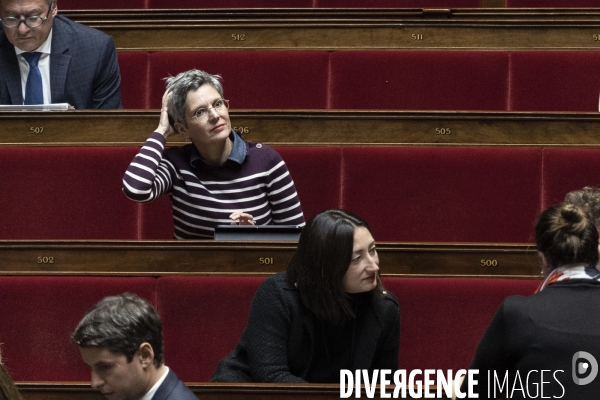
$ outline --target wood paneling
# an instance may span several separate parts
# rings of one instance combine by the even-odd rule
[[[0,257],[3,261],[0,275],[126,275],[136,276],[187,275],[266,275],[284,270],[297,246],[295,242],[235,242],[191,241],[0,241]],[[413,244],[378,242],[381,274],[385,276],[453,276],[535,278],[542,277],[534,245],[523,244]]]
[[[480,8],[476,9],[340,9],[172,10],[156,10],[112,11],[108,10],[68,11],[62,14],[74,20],[97,28],[113,36],[118,50],[125,51],[139,50],[150,51],[168,50],[283,49],[322,49],[329,50],[352,49],[577,49],[596,50],[600,48],[599,29],[600,9],[535,9]]]
[[[340,399],[340,384],[249,384],[199,383],[192,383],[187,386],[202,400],[278,400],[282,399],[299,400],[311,400],[315,399],[330,400]],[[89,384],[81,383],[22,383],[17,384],[25,400],[100,400],[105,398],[99,392],[90,388]],[[392,394],[394,385],[388,386],[387,394]],[[381,398],[379,389],[374,398]],[[364,389],[361,394],[366,398]],[[411,399],[416,397],[408,396],[407,398]],[[435,389],[430,390],[435,394]]]
[[[597,132],[600,122],[600,113],[557,113],[434,111],[277,111],[232,110],[230,114],[233,127],[246,130],[244,138],[251,141],[279,145],[442,145],[561,146],[595,147],[600,145],[600,137]],[[76,111],[64,112],[0,112],[0,145],[96,146],[141,146],[158,124],[159,114],[156,110]],[[180,145],[185,143],[181,134],[169,137],[169,145]]]

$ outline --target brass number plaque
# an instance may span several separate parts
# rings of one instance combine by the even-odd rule
[[[248,127],[233,127],[233,130],[241,134],[246,134],[250,133],[250,128]]]
[[[231,36],[233,41],[245,41],[246,39],[246,35],[244,34],[232,34]]]
[[[44,129],[44,127],[30,127],[30,133],[33,134],[39,134],[43,133]]]
[[[439,135],[451,135],[452,133],[452,132],[451,128],[436,128],[436,134]]]
[[[48,256],[41,256],[37,258],[37,262],[40,264],[53,264],[54,262],[54,257]]]
[[[487,267],[494,266],[492,267],[498,266],[498,261],[494,259],[490,260],[489,259],[487,260],[480,260],[481,266]]]
[[[423,34],[412,34],[411,37],[412,40],[417,41],[423,40]]]
[[[260,257],[259,260],[259,264],[262,265],[273,265],[274,263],[274,258],[272,257]]]

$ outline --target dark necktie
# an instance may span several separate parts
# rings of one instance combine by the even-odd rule
[[[41,54],[40,52],[31,52],[27,53],[22,53],[23,57],[27,60],[30,68],[26,83],[25,98],[24,105],[39,104],[44,104],[43,95],[43,91],[41,75],[38,64]]]

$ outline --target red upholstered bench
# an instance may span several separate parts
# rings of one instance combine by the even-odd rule
[[[154,201],[140,204],[139,221],[139,225],[140,239],[153,240],[161,240],[174,239],[174,224],[172,216],[171,201],[169,196],[164,196]]]
[[[478,279],[468,278],[383,278],[383,285],[397,296],[401,312],[401,330],[400,367],[407,370],[418,369],[440,369],[444,371],[451,369],[455,370],[468,367],[480,340],[502,300],[508,296],[517,294],[527,296],[535,292],[541,281],[532,280]]]
[[[341,161],[342,147],[275,147],[286,163],[293,179],[298,193],[306,221],[322,210],[330,208],[339,208],[341,203]]]
[[[383,241],[426,242],[498,242],[519,243],[531,241],[532,227],[541,208],[542,178],[542,149],[529,148],[353,147],[281,147],[277,148],[288,165],[295,182],[307,219],[326,208],[339,207],[348,209],[362,216],[371,224],[376,240]],[[0,151],[0,180],[9,190],[0,202],[2,222],[0,239],[171,239],[173,230],[169,198],[165,197],[153,203],[141,204],[127,199],[121,191],[121,181],[124,171],[138,149],[134,147],[73,147],[69,148],[3,147]],[[562,176],[560,166],[547,163],[544,181],[547,186]],[[586,179],[564,181],[596,185],[596,181]],[[577,188],[583,185],[573,183],[570,187]]]
[[[333,7],[350,8],[430,8],[479,8],[481,5],[481,0],[401,0],[403,1],[395,0],[315,0],[315,7],[329,8]]]
[[[86,310],[103,297],[128,291],[135,293],[155,304],[162,320],[166,363],[186,382],[208,381],[218,361],[234,348],[246,324],[249,306],[256,290],[265,277],[245,277],[167,276],[158,278],[55,277],[0,277],[0,303],[3,308],[0,331],[4,362],[16,381],[90,381],[90,370],[82,363],[77,347],[69,343],[69,336]],[[407,369],[420,368],[459,369],[467,366],[480,338],[501,301],[508,295],[533,293],[540,281],[454,278],[391,278],[384,278],[384,286],[398,297],[402,315],[400,367]]]
[[[487,327],[501,301],[507,296],[517,294],[528,295],[533,293],[540,282],[535,280],[472,279],[462,278],[384,278],[384,286],[398,297],[402,315],[400,367],[408,369],[419,368],[459,369],[467,367],[481,336]],[[256,289],[264,278],[254,277],[160,277],[158,284],[158,306],[163,322],[166,361],[184,381],[204,381],[209,379],[216,367],[217,362],[234,348],[245,327],[250,304]]]
[[[262,277],[196,277],[161,277],[158,281],[157,292],[159,313],[163,322],[163,335],[166,363],[174,369],[181,380],[188,381],[208,381],[216,368],[217,362],[235,348],[246,324],[250,303],[259,285],[266,278]]]
[[[596,52],[574,51],[518,51],[510,54],[510,97],[509,110],[518,111],[598,111],[598,102],[600,91],[600,77],[597,71],[597,67],[600,63],[600,53]]]
[[[77,347],[70,343],[70,335],[87,310],[105,296],[119,294],[126,291],[134,293],[155,304],[156,278],[88,277],[28,277],[0,277],[0,315],[0,339],[3,361],[14,380],[21,381],[90,381],[90,370],[82,361]]]
[[[562,148],[548,148],[543,150],[543,196],[542,203],[544,208],[557,204],[563,201],[566,194],[570,191],[580,189],[585,186],[600,187],[600,149]]]
[[[222,51],[220,52],[159,52],[150,54],[150,73],[148,83],[150,90],[150,108],[160,108],[161,99],[165,89],[163,78],[194,68],[204,70],[212,74],[222,75],[225,98],[230,100],[232,109],[325,109],[327,104],[328,68],[329,56],[327,52],[313,51]]]
[[[477,51],[342,51],[331,53],[330,93],[331,99],[329,109],[349,109],[442,110],[506,110],[508,95],[508,52]]]
[[[58,4],[59,11],[66,10],[77,10],[100,9],[142,9],[147,8],[147,0],[129,0],[125,1],[117,0],[61,0]]]
[[[600,6],[597,0],[505,0],[506,4],[506,7],[519,7],[542,8],[574,8],[581,7],[596,8]]]
[[[342,153],[342,207],[356,213],[366,219],[371,226],[375,239],[379,241],[424,242],[496,242],[523,243],[532,241],[533,226],[540,211],[541,190],[542,150],[533,148],[503,148],[393,147],[344,147]]]
[[[138,239],[138,204],[126,198],[121,190],[123,173],[137,152],[136,147],[0,147],[0,180],[5,191],[0,201],[0,239]]]
[[[312,7],[313,0],[222,0],[217,2],[206,0],[178,0],[174,1],[170,0],[147,0],[149,9],[172,9],[189,8],[193,9],[204,8],[277,8]]]
[[[149,105],[148,64],[149,53],[145,52],[118,52],[118,59],[121,77],[121,91],[123,108],[128,109],[147,109],[151,107]]]

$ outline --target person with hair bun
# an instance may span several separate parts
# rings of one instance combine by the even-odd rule
[[[582,399],[596,398],[600,392],[600,378],[592,379],[598,372],[598,362],[600,358],[600,273],[596,268],[598,261],[598,229],[582,209],[570,204],[565,203],[548,208],[541,214],[535,228],[535,240],[543,271],[547,275],[536,293],[529,297],[511,296],[503,301],[481,340],[469,369],[479,370],[474,387],[478,398],[501,398],[500,393],[512,399],[547,398]],[[462,392],[466,394],[468,381],[462,383]],[[593,381],[585,383],[590,376]]]
[[[251,305],[247,325],[237,346],[225,359],[221,360],[211,380],[217,382],[296,382],[329,383],[340,382],[340,369],[358,370],[388,369],[395,371],[398,367],[400,324],[399,306],[394,295],[383,289],[379,277],[379,261],[374,240],[366,222],[352,213],[341,210],[326,210],[313,217],[302,230],[297,250],[288,265],[287,271],[276,274],[265,280],[258,289]]]
[[[581,189],[572,191],[565,196],[564,203],[573,205],[573,206],[581,208],[588,216],[598,229],[600,226],[600,189],[595,187],[590,187],[588,186]]]

